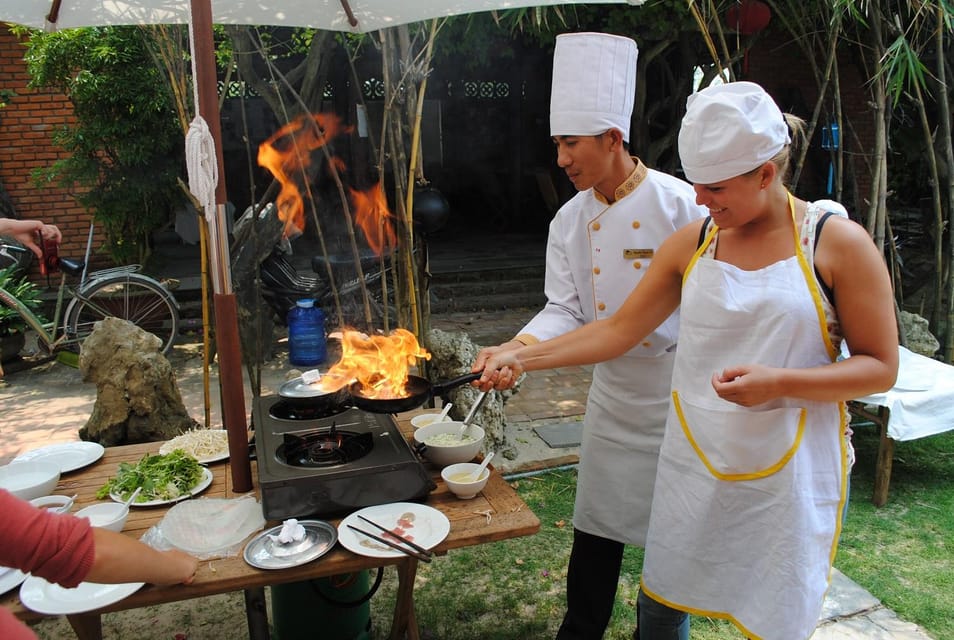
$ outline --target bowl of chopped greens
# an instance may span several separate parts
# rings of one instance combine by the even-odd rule
[[[131,506],[153,506],[173,503],[197,494],[209,486],[213,478],[212,472],[198,463],[196,459],[181,449],[177,449],[167,454],[147,454],[136,463],[121,463],[115,476],[109,479],[97,492],[96,496],[99,500],[108,497],[118,502],[123,502],[129,498],[137,488],[143,487]]]
[[[414,433],[414,438],[417,443],[424,444],[423,455],[436,465],[443,467],[455,463],[467,462],[473,459],[479,452],[485,436],[484,430],[479,426],[471,424],[461,433],[463,423],[459,421],[445,421],[438,423],[434,423],[417,429]]]

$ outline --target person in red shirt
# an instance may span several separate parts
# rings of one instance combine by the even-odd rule
[[[0,488],[0,513],[5,514],[0,523],[0,566],[16,568],[68,588],[74,587],[84,581],[103,583],[147,582],[159,585],[189,584],[193,581],[198,565],[197,558],[178,550],[160,551],[124,534],[90,526],[89,520],[66,514],[56,514],[36,507]],[[7,640],[35,640],[35,634],[5,609],[0,609],[0,638]]]

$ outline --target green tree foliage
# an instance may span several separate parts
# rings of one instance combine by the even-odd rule
[[[106,231],[107,251],[116,262],[142,261],[149,254],[148,234],[163,225],[184,197],[175,179],[183,173],[183,137],[158,68],[151,62],[140,27],[69,29],[52,33],[32,32],[25,57],[31,77],[31,86],[62,90],[73,103],[76,120],[54,132],[54,141],[71,154],[38,174],[37,178],[75,188],[77,200],[91,211],[97,221]]]

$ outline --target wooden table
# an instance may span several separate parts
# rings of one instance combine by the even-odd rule
[[[381,566],[396,566],[399,579],[390,638],[419,638],[414,609],[413,590],[418,561],[410,557],[376,558],[357,555],[337,544],[330,552],[313,562],[284,570],[262,570],[249,566],[240,555],[201,562],[193,584],[163,587],[148,585],[120,602],[91,612],[67,616],[79,640],[101,640],[101,613],[135,608],[242,590],[245,594],[250,637],[257,639],[270,637],[264,607],[264,587],[372,569]],[[533,534],[539,530],[539,520],[498,472],[494,470],[484,490],[473,500],[459,500],[449,491],[440,477],[439,469],[431,467],[436,488],[424,503],[445,513],[451,524],[449,535],[434,549],[436,555],[444,555],[448,550]],[[144,454],[158,452],[158,442],[107,448],[103,458],[89,467],[61,477],[55,493],[67,495],[79,494],[73,512],[95,501],[95,493],[109,478],[115,476],[120,462],[137,462]],[[123,533],[138,538],[164,517],[168,507],[132,509]],[[201,497],[232,498],[243,495],[232,491],[228,461],[210,465],[215,479]],[[21,619],[32,620],[44,617],[22,606],[16,589],[0,598],[0,606],[5,606]],[[409,414],[399,416],[399,424],[406,436],[409,432]],[[258,495],[257,468],[252,460],[253,491]],[[337,527],[338,519],[328,519]],[[281,522],[268,522],[267,528]]]

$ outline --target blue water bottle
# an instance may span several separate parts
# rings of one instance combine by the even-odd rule
[[[290,310],[287,318],[288,326],[289,362],[294,365],[305,366],[317,365],[326,359],[326,342],[324,328],[324,315],[320,308],[315,307],[313,299],[297,300],[296,307]]]

